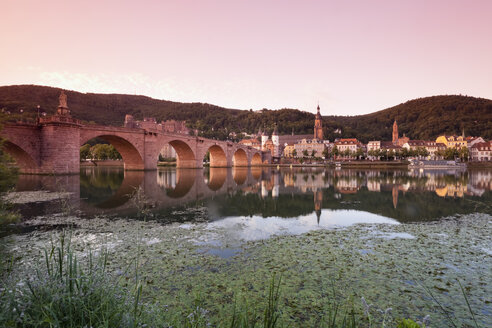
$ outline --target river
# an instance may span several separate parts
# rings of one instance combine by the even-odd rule
[[[429,314],[432,328],[450,326],[449,315],[455,322],[472,325],[469,310],[459,284],[463,286],[478,323],[484,327],[492,325],[492,170],[455,171],[437,170],[361,170],[313,168],[229,168],[181,169],[169,168],[146,172],[124,171],[120,168],[82,168],[80,175],[54,176],[21,175],[15,190],[9,197],[22,216],[21,222],[3,229],[0,241],[4,258],[15,255],[19,272],[27,271],[54,234],[70,229],[74,244],[108,248],[113,256],[110,265],[113,272],[120,272],[139,255],[140,271],[146,285],[144,295],[147,300],[157,301],[170,309],[191,307],[198,294],[208,319],[213,325],[227,317],[232,302],[245,297],[252,302],[261,299],[274,272],[282,276],[282,322],[288,326],[317,326],[331,299],[346,304],[351,301],[358,310],[364,311],[363,299],[372,305],[373,316],[381,318],[386,309],[391,308],[391,318],[411,318],[418,321]],[[443,314],[442,306],[450,312]]]

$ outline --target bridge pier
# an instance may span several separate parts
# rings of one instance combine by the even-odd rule
[[[38,173],[49,174],[67,174],[80,172],[80,147],[79,143],[80,135],[80,125],[70,121],[64,122],[54,119],[42,125],[41,133],[42,145],[40,156],[40,164]]]

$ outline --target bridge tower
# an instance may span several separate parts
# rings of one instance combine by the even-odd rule
[[[79,142],[80,136],[80,127],[81,125],[79,121],[71,117],[67,104],[67,95],[62,91],[59,97],[59,104],[56,114],[50,117],[40,119],[42,147],[40,153],[40,173],[58,173],[56,174],[77,173],[80,171],[80,146]]]

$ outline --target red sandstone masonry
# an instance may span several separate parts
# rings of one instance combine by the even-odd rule
[[[170,143],[175,149],[178,156],[177,167],[201,168],[203,159],[207,151],[211,152],[211,166],[222,167],[257,165],[272,160],[268,152],[264,153],[251,147],[231,142],[214,140],[187,135],[132,128],[83,125],[78,121],[69,117],[55,116],[42,120],[40,124],[6,124],[0,134],[7,139],[6,150],[15,158],[23,173],[59,174],[78,173],[80,169],[80,146],[92,138],[101,137],[115,146],[122,156],[126,170],[148,170],[155,169],[159,153],[165,144]]]

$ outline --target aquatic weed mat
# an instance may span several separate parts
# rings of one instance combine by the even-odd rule
[[[156,304],[171,316],[186,316],[199,307],[208,321],[215,325],[230,319],[235,304],[251,311],[262,308],[266,301],[269,283],[274,272],[281,275],[280,321],[287,326],[316,326],[328,313],[330,304],[338,304],[343,308],[354,308],[359,316],[363,316],[362,296],[369,303],[374,317],[378,316],[378,310],[392,309],[392,317],[419,320],[429,314],[432,327],[450,327],[450,320],[472,326],[473,322],[459,283],[463,286],[479,326],[486,327],[492,324],[492,255],[491,234],[492,216],[485,214],[471,214],[447,218],[437,222],[399,225],[368,224],[328,230],[318,230],[300,235],[278,236],[263,240],[246,242],[230,239],[222,229],[210,229],[208,224],[163,225],[153,222],[100,218],[93,219],[67,218],[37,219],[54,224],[72,222],[77,225],[72,231],[72,242],[81,259],[87,255],[89,245],[94,251],[103,246],[108,249],[110,270],[127,285],[135,284],[135,269],[144,285],[143,302]],[[26,276],[45,246],[54,237],[52,232],[35,232],[23,235],[12,235],[1,239],[2,260],[14,257],[17,277]],[[221,252],[234,248],[232,255],[223,256]]]

